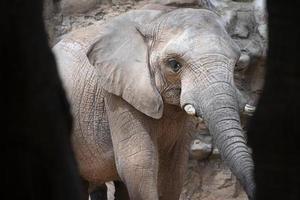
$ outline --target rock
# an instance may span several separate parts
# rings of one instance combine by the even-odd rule
[[[190,154],[191,158],[198,160],[202,160],[208,158],[209,156],[212,152],[212,144],[208,143],[205,143],[198,139],[197,139],[193,141],[190,148]]]
[[[250,40],[246,46],[244,48],[245,51],[249,53],[248,55],[252,58],[258,58],[262,57],[264,48],[262,43],[260,42],[262,41],[257,38],[253,38],[255,39]]]
[[[94,19],[95,17],[95,20],[99,21],[100,20],[104,18],[102,17],[106,14],[102,11],[100,11],[96,13]]]
[[[235,11],[229,10],[227,10],[222,13],[221,21],[222,19],[223,23],[227,30],[230,34],[234,31],[235,27],[234,28],[233,24],[236,24],[237,20],[237,13]]]
[[[123,5],[127,4],[125,5],[130,4],[131,4],[136,1],[132,0],[111,0],[112,4],[116,4],[117,5],[118,4]]]
[[[198,5],[198,0],[155,0],[154,3],[158,3],[164,5],[179,5],[177,6],[190,4],[194,5]]]
[[[241,39],[247,39],[251,32],[253,35],[254,31],[255,23],[254,18],[252,14],[252,12],[246,11],[242,11],[238,10],[237,13],[237,18],[233,35]]]
[[[44,6],[43,15],[47,32],[48,34],[48,38],[50,46],[57,41],[58,36],[57,33],[57,27],[59,27],[63,20],[61,15],[59,5],[53,2],[55,1],[51,0],[44,0]]]
[[[266,0],[255,0],[253,3],[254,13],[255,19],[258,24],[267,24],[267,17],[266,4]]]
[[[61,0],[60,5],[62,12],[65,15],[73,14],[78,13],[83,13],[88,11],[91,9],[96,7],[96,5],[100,2],[97,0]]]
[[[211,160],[201,161],[190,160],[188,166],[188,170],[185,178],[183,190],[181,194],[180,200],[196,200],[200,199],[207,200],[230,200],[234,199],[241,200],[247,200],[248,198],[235,177],[228,168],[224,165],[220,159],[209,159]]]
[[[239,71],[246,69],[249,65],[250,63],[250,56],[247,54],[242,53],[236,65],[235,69]]]
[[[210,0],[198,0],[198,4],[203,8],[210,9],[211,10],[215,9],[214,3],[216,3],[214,1]]]
[[[248,38],[249,34],[249,30],[248,27],[246,23],[240,23],[236,26],[233,36],[241,38]]]
[[[268,28],[267,24],[262,24],[258,26],[258,31],[261,37],[265,39],[267,39],[268,32]]]

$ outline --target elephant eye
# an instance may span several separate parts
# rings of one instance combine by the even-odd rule
[[[181,66],[181,64],[177,61],[174,59],[172,59],[168,61],[168,63],[171,68],[174,72],[178,72],[180,70]]]

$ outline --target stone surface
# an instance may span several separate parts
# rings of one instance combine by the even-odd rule
[[[206,143],[198,139],[197,139],[193,141],[190,147],[190,154],[191,158],[198,160],[203,160],[209,157],[213,150],[212,144],[210,143]]]
[[[83,1],[78,0],[74,0],[74,5],[72,5],[73,0],[63,0],[57,4],[52,4],[53,0],[45,0],[44,16],[49,37],[50,46],[54,46],[60,39],[63,35],[73,30],[91,25],[99,21],[104,21],[127,11],[131,9],[135,9],[137,6],[141,7],[147,3],[142,2],[137,5],[136,1],[126,0],[120,0],[121,3],[114,4],[111,0],[98,0],[88,1],[87,5],[77,9]]]
[[[198,5],[198,1],[196,0],[155,0],[154,3],[159,3],[165,5],[184,5],[189,4]]]
[[[188,166],[188,170],[186,174],[184,185],[180,200],[234,200],[246,200],[248,199],[246,195],[234,176],[228,168],[223,165],[221,159],[210,159],[212,160],[202,161],[190,160]]]
[[[188,169],[185,176],[184,185],[180,198],[180,200],[242,200],[246,200],[248,199],[240,184],[238,182],[235,177],[231,172],[222,162],[219,156],[215,156],[208,160],[202,161],[190,160],[188,164]],[[108,188],[108,200],[114,200],[114,194],[115,190],[112,182],[107,184]],[[218,154],[218,151],[215,152]]]
[[[86,12],[96,7],[99,2],[100,4],[100,1],[96,0],[61,0],[60,5],[61,9],[63,14],[67,14],[82,13]]]

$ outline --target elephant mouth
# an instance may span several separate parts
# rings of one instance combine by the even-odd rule
[[[163,100],[168,103],[174,105],[178,105],[179,107],[180,103],[180,100],[181,88],[176,86],[174,87],[169,87],[167,88],[162,92]]]

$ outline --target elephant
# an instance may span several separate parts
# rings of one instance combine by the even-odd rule
[[[72,108],[74,123],[72,142],[82,180],[91,185],[100,185],[108,181],[121,180],[126,186],[130,199],[135,200],[171,200],[179,199],[185,171],[187,166],[190,137],[187,130],[194,119],[208,127],[222,158],[239,180],[250,199],[254,198],[255,186],[253,175],[254,164],[241,127],[240,114],[246,103],[234,83],[234,67],[239,61],[240,49],[228,34],[220,16],[213,12],[205,9],[181,8],[170,10],[160,10],[150,9],[130,11],[106,22],[93,25],[71,32],[53,47],[62,80]]]

